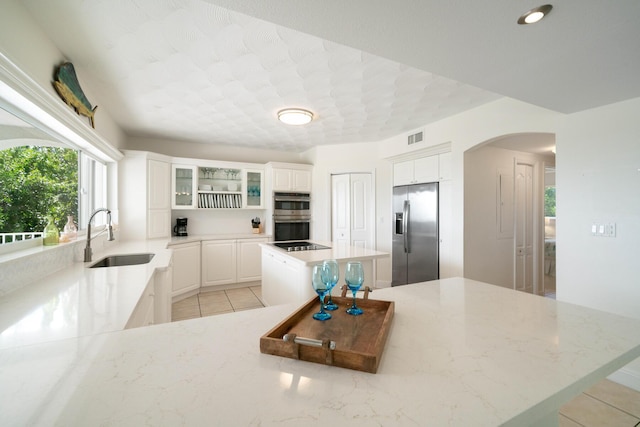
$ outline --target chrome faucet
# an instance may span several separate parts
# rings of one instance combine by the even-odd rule
[[[91,223],[93,219],[96,214],[103,211],[107,213],[107,225],[104,230],[97,234],[94,238],[107,231],[107,241],[114,241],[113,228],[111,222],[111,211],[106,208],[97,208],[91,215],[88,222],[87,231],[87,241],[86,246],[84,250],[84,262],[90,262],[92,259],[92,250],[90,244],[92,238],[91,235]]]

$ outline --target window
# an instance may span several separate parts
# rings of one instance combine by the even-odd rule
[[[83,152],[58,143],[42,132],[4,111],[0,108],[0,245],[25,240],[39,238],[47,223],[47,216],[53,216],[57,227],[62,231],[68,215],[72,215],[80,228],[84,228],[91,214],[96,208],[105,206],[106,198],[106,166]],[[93,223],[97,225],[106,223],[106,216],[97,215]]]

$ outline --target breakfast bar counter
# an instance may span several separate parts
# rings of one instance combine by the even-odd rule
[[[284,305],[0,350],[0,409],[4,425],[56,425],[75,426],[98,425],[137,426],[141,425],[300,426],[396,426],[490,426],[557,425],[557,410],[562,404],[640,355],[640,321],[461,278],[453,278],[374,291],[373,298],[395,301],[395,315],[377,374],[373,374],[259,353],[259,338],[297,308],[297,304]]]

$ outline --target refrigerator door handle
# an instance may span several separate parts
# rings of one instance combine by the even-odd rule
[[[403,206],[403,222],[402,226],[403,228],[404,250],[405,253],[409,253],[408,229],[409,216],[410,212],[410,202],[407,200],[405,200]]]

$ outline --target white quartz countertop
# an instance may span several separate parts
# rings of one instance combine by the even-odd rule
[[[212,240],[234,240],[257,239],[269,239],[273,236],[269,234],[261,233],[247,233],[241,234],[235,233],[231,234],[194,235],[182,236],[173,236],[169,242],[169,246],[186,243],[198,242]]]
[[[375,290],[374,298],[395,301],[395,315],[377,375],[263,354],[259,350],[259,338],[298,307],[283,305],[115,332],[97,334],[38,344],[0,349],[0,409],[4,425],[84,425],[251,426],[285,425],[290,426],[396,426],[462,426],[529,425],[556,411],[561,404],[640,355],[640,321],[460,278]]]
[[[116,242],[104,252],[94,256],[92,263],[77,262],[40,280],[28,284],[0,298],[0,349],[91,335],[123,329],[156,269],[163,269],[171,264],[171,250],[167,249],[167,240],[149,240],[147,241]],[[148,264],[105,268],[87,268],[105,256],[116,254],[149,253],[156,254]]]
[[[353,246],[332,246],[332,242],[318,241],[311,241],[314,243],[330,247],[327,249],[322,249],[314,250],[289,252],[273,245],[273,242],[259,245],[265,250],[271,251],[282,256],[286,256],[298,263],[305,265],[310,265],[315,264],[327,259],[334,259],[338,261],[347,261],[370,260],[389,257],[389,253]]]

